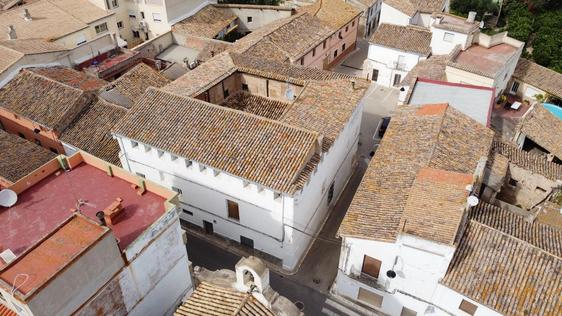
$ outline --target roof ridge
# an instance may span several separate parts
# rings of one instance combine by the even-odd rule
[[[156,90],[161,93],[164,93],[187,100],[196,102],[200,102],[201,104],[205,104],[205,106],[211,107],[223,111],[238,113],[245,116],[254,117],[260,120],[268,121],[277,124],[287,127],[316,135],[318,138],[321,134],[316,131],[314,131],[291,125],[281,121],[271,119],[251,113],[238,110],[218,105],[208,102],[191,97],[187,97],[179,95],[170,91],[164,90],[154,87],[148,87],[145,93]]]
[[[550,252],[543,249],[517,237],[490,226],[484,223],[479,222],[475,219],[471,218],[469,221],[470,224],[476,224],[483,227],[487,229],[495,232],[507,237],[512,240],[524,245],[537,251],[545,254],[553,258],[562,262],[562,257],[560,257]],[[550,227],[552,226],[545,225],[545,226]]]
[[[22,72],[27,73],[31,74],[30,75],[39,77],[43,79],[54,83],[67,88],[80,92],[81,94],[85,94],[87,92],[78,88],[73,87],[65,83],[61,82],[40,74],[28,69],[28,68],[32,68],[34,67],[23,68]]]
[[[443,124],[448,111],[450,107],[448,103],[447,102],[447,107],[443,113],[442,117],[441,117],[439,125],[439,129],[437,133],[436,141],[433,144],[433,146],[430,152],[429,161],[427,162],[427,166],[429,166],[431,162],[432,161],[440,139],[443,132]]]

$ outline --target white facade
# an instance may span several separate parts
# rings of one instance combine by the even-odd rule
[[[131,48],[139,43],[159,36],[171,30],[171,26],[175,23],[184,19],[194,14],[212,1],[200,0],[88,0],[102,9],[114,12],[120,36],[126,40]]]
[[[369,46],[368,57],[364,63],[364,77],[371,80],[375,81],[379,84],[388,87],[394,86],[402,81],[402,80],[413,67],[421,60],[427,59],[426,57],[414,52],[408,52],[371,43]],[[378,70],[378,77],[376,73],[374,70]]]
[[[311,237],[318,232],[326,217],[329,206],[336,201],[351,174],[354,162],[363,107],[361,103],[355,110],[348,123],[327,153],[323,153],[320,162],[303,189],[292,196],[274,191],[260,185],[183,158],[118,135],[113,135],[118,139],[121,150],[121,164],[127,169],[182,193],[180,197],[181,218],[201,227],[211,228],[214,233],[238,242],[242,241],[242,237],[251,239],[255,249],[281,259],[284,268],[290,270],[294,269],[311,243]],[[237,203],[239,211],[239,219],[229,218],[228,213],[227,200]],[[333,182],[333,197],[329,203],[327,198]]]
[[[356,302],[362,306],[381,311],[390,315],[400,315],[407,312],[414,312],[418,315],[469,315],[459,309],[460,303],[465,300],[478,306],[475,315],[501,315],[496,312],[469,299],[439,283],[445,274],[455,251],[455,247],[432,242],[408,235],[403,234],[393,243],[347,237],[343,237],[338,273],[332,290],[335,294]],[[365,255],[381,261],[380,272],[378,278],[374,278],[361,272]],[[388,278],[387,273],[390,269],[396,273],[396,278]]]
[[[449,54],[457,45],[461,45],[461,49],[464,50],[471,46],[473,38],[473,34],[466,34],[438,28],[431,26],[432,37],[430,46],[431,46],[433,56],[434,55],[442,55]]]
[[[405,26],[409,25],[411,17],[396,9],[383,2],[380,11],[379,25],[383,23],[398,25]]]

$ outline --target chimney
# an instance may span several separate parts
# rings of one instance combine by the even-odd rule
[[[32,19],[31,14],[30,14],[28,9],[24,9],[23,14],[23,19],[26,21],[31,21]]]
[[[101,214],[98,215],[98,213],[103,213],[103,216],[104,220],[101,224],[105,224],[112,225],[118,222],[120,215],[122,215],[124,210],[121,203],[123,201],[121,198],[117,198],[117,199],[101,212],[99,212],[95,215],[100,219],[100,223],[101,221]]]
[[[441,24],[441,23],[443,19],[443,17],[441,16],[437,16],[435,19],[435,20],[434,24],[438,25]]]
[[[476,19],[477,12],[473,11],[470,11],[468,17],[466,21],[469,23],[474,23],[475,21],[475,17]]]
[[[8,36],[8,40],[13,40],[17,39],[17,37],[15,29],[13,25],[9,25],[7,34]]]

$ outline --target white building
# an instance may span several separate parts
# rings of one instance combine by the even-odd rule
[[[92,3],[102,9],[114,13],[116,18],[116,25],[119,29],[119,34],[126,40],[130,48],[144,41],[152,39],[171,30],[171,26],[175,23],[193,14],[211,2],[204,0],[152,0],[148,1],[140,0],[88,0]]]
[[[448,54],[454,50],[457,45],[460,45],[461,49],[464,50],[471,46],[479,32],[479,22],[475,20],[476,12],[471,12],[468,19],[464,19],[457,16],[441,13],[431,15],[429,24],[432,35],[431,46],[433,55],[441,55]]]
[[[389,87],[399,85],[402,80],[406,75],[419,61],[427,58],[431,53],[430,43],[432,34],[427,30],[423,28],[415,26],[401,26],[389,24],[381,24],[370,39],[368,57],[364,63],[364,75],[366,78],[376,82],[381,85]]]
[[[360,24],[359,35],[365,38],[369,38],[378,26],[379,22],[381,8],[383,3],[382,0],[351,0],[347,2],[359,10],[363,12],[360,19]]]
[[[385,23],[406,26],[411,24],[425,27],[429,27],[431,22],[431,15],[434,13],[449,12],[449,0],[443,0],[422,1],[408,0],[380,0],[382,3],[380,10],[379,24]]]
[[[177,194],[154,183],[147,181],[85,153],[80,152],[70,157],[58,156],[7,188],[18,194],[17,202],[9,208],[0,206],[0,229],[4,232],[10,230],[13,234],[0,234],[0,312],[4,307],[20,315],[164,315],[171,314],[184,297],[193,290],[183,232],[180,227],[177,209]]]
[[[562,241],[562,234],[553,231],[545,225],[528,223],[518,215],[481,202],[475,207],[471,207],[480,190],[481,183],[492,144],[493,132],[445,103],[418,107],[400,106],[394,116],[353,200],[339,231],[342,244],[338,274],[332,290],[336,294],[355,303],[364,308],[383,312],[390,315],[489,315],[516,314],[525,310],[531,315],[540,315],[561,309],[556,286],[562,285],[562,276],[555,271],[561,267],[560,250],[541,243],[552,238]],[[539,238],[531,241],[523,231],[534,231]],[[529,254],[529,259],[520,265],[520,258]],[[524,291],[512,291],[522,287],[522,283],[529,287]]]
[[[138,174],[181,192],[182,219],[204,228],[207,233],[215,233],[277,258],[285,269],[295,269],[326,217],[329,207],[337,200],[351,173],[354,163],[362,109],[361,100],[366,88],[366,82],[335,73],[250,58],[235,54],[222,53],[161,89],[149,89],[114,130],[114,136],[120,143],[123,166]],[[159,110],[153,111],[156,103]]]

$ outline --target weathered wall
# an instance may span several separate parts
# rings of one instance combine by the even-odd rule
[[[533,173],[526,169],[521,168],[510,162],[509,167],[508,175],[502,190],[498,196],[498,199],[523,208],[525,209],[529,209],[544,199],[556,185],[556,183],[539,174]],[[510,179],[517,181],[518,182],[514,185],[510,183]]]

